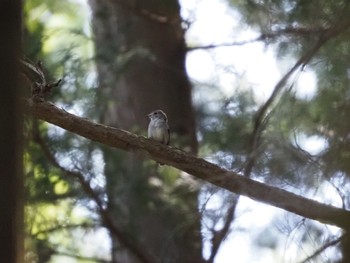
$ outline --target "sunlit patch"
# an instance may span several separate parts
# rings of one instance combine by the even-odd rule
[[[318,154],[325,150],[328,146],[327,140],[319,136],[315,135],[311,136],[306,136],[305,134],[301,134],[299,135],[298,135],[295,142],[297,145],[299,147],[305,151],[313,155],[317,155]]]
[[[206,81],[210,81],[212,79],[214,70],[214,65],[211,57],[209,53],[204,51],[196,51],[188,54],[186,60],[186,69],[193,80],[202,82]]]
[[[309,100],[313,98],[315,96],[316,92],[316,76],[314,72],[310,71],[303,71],[297,81],[296,90],[296,96],[301,99],[305,99]]]

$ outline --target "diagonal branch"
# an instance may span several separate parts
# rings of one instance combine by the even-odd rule
[[[38,103],[28,100],[27,103],[28,110],[37,118],[43,120],[91,140],[116,148],[131,152],[135,152],[159,162],[175,167],[196,177],[232,192],[285,210],[296,214],[328,224],[337,226],[346,229],[350,229],[350,211],[321,203],[263,183],[258,182],[222,168],[218,166],[173,147],[166,146],[148,139],[142,136],[138,136],[127,131],[92,122],[87,119],[76,116],[56,107],[55,105],[46,102]]]
[[[321,29],[314,31],[314,33],[319,32],[319,39],[310,50],[300,57],[294,65],[279,81],[276,85],[272,93],[265,103],[261,106],[255,117],[254,126],[251,140],[250,151],[250,156],[245,167],[244,175],[249,177],[254,166],[257,152],[261,136],[261,132],[266,124],[269,109],[278,96],[288,80],[299,68],[305,67],[324,44],[344,31],[349,29],[350,25],[350,20],[340,21],[337,25],[325,29]],[[281,31],[287,33],[292,33],[305,34],[307,30],[293,30],[288,28]]]
[[[60,231],[63,229],[75,229],[80,228],[89,229],[93,229],[94,227],[94,225],[87,223],[82,223],[80,224],[65,224],[63,227],[62,225],[58,225],[44,229],[36,231],[34,232],[36,233],[31,234],[32,237],[36,237],[37,238],[42,234],[52,233],[53,232]]]
[[[311,255],[309,256],[300,263],[305,263],[309,262],[318,256],[323,252],[330,247],[335,246],[342,241],[345,237],[345,235],[342,235],[342,236],[336,239],[325,244],[318,249]]]
[[[219,230],[213,230],[212,245],[211,253],[209,259],[206,261],[209,263],[213,263],[221,245],[229,233],[231,224],[234,219],[235,215],[236,208],[239,200],[239,196],[235,196],[233,197],[233,201],[232,203],[226,212],[224,220],[224,224],[222,228]]]

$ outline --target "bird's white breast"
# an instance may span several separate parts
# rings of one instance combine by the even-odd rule
[[[164,121],[158,121],[154,120],[150,122],[148,129],[148,136],[153,139],[160,142],[163,142],[165,138],[165,135],[167,131],[166,123],[162,122]]]

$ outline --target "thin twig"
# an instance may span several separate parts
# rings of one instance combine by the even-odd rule
[[[50,251],[52,254],[69,257],[74,258],[80,261],[90,261],[98,263],[112,263],[110,262],[112,261],[99,258],[93,257],[88,257],[75,254],[61,251],[56,250],[52,249],[50,249]]]
[[[330,247],[334,246],[341,242],[345,235],[342,235],[342,236],[336,239],[325,244],[318,249],[311,255],[307,257],[307,258],[300,262],[301,263],[306,263],[318,256],[323,252]]]
[[[255,38],[247,40],[238,41],[230,42],[226,43],[214,44],[199,46],[187,47],[187,51],[203,50],[208,49],[212,49],[225,47],[240,46],[253,43],[256,42],[262,41],[266,41],[278,38],[279,37],[284,37],[288,35],[307,36],[313,35],[320,34],[327,31],[329,29],[325,28],[310,28],[298,27],[300,28],[292,27],[288,27],[286,28],[277,30],[269,32],[263,33],[259,36]]]
[[[94,227],[94,225],[86,223],[81,223],[83,224],[71,224],[59,225],[42,230],[37,231],[33,234],[31,235],[37,237],[42,234],[45,234],[54,232],[59,231],[63,229],[73,229],[78,228],[93,229]]]
[[[221,229],[217,231],[213,230],[213,236],[211,241],[212,243],[212,247],[210,256],[208,260],[206,261],[209,263],[213,263],[216,256],[222,243],[226,238],[230,230],[230,227],[233,220],[234,220],[236,208],[238,204],[239,196],[235,196],[233,200],[233,202],[226,212],[224,225]]]
[[[295,63],[293,67],[284,75],[276,85],[272,93],[269,98],[259,110],[255,118],[254,127],[251,137],[251,142],[249,151],[249,156],[244,169],[244,176],[249,178],[251,174],[256,161],[257,154],[257,150],[259,146],[262,132],[268,123],[269,115],[267,111],[281,91],[285,84],[295,71],[301,67],[304,67],[311,59],[315,54],[328,40],[336,35],[349,26],[348,24],[341,30],[337,31],[332,28],[331,34],[328,33],[327,29],[321,29],[313,30],[302,28],[288,28],[265,34],[262,35],[252,40],[232,43],[220,46],[225,46],[242,45],[258,41],[262,41],[271,38],[281,36],[281,34],[294,34],[303,35],[311,33],[327,33],[329,34],[319,36],[319,41]],[[213,232],[212,248],[210,257],[209,257],[208,262],[214,262],[215,257],[221,244],[224,240],[229,230],[229,226],[234,218],[236,208],[240,197],[238,196],[233,204],[226,213],[224,226],[221,230]],[[201,47],[203,49],[215,48],[219,46],[212,45]],[[199,47],[189,49],[190,51],[201,48]]]
[[[27,59],[25,60],[23,59],[19,62],[21,62],[22,68],[22,73],[26,78],[28,80],[31,82],[31,95],[34,99],[38,101],[42,101],[44,100],[46,95],[50,93],[52,89],[57,87],[61,84],[62,80],[63,79],[58,79],[57,81],[53,82],[48,82],[45,75],[44,71],[43,64],[41,61],[37,61],[39,62],[35,64],[34,63]]]
[[[294,65],[280,80],[276,85],[272,93],[268,99],[260,108],[255,118],[254,125],[250,147],[250,156],[246,165],[244,175],[249,177],[254,165],[261,136],[262,129],[266,125],[268,113],[267,112],[269,108],[273,103],[288,80],[295,71],[309,63],[312,58],[316,53],[327,41],[336,36],[343,31],[349,28],[350,24],[350,20],[345,23],[341,23],[338,27],[334,27],[330,28],[323,32],[316,44],[297,61]]]
[[[39,144],[43,151],[46,156],[53,166],[59,169],[64,174],[68,177],[76,179],[82,187],[84,192],[95,202],[98,208],[98,212],[100,215],[105,227],[108,228],[111,233],[116,236],[121,243],[127,248],[142,262],[147,263],[156,262],[152,256],[143,249],[138,246],[134,240],[131,240],[117,227],[108,210],[104,208],[104,204],[95,192],[91,187],[88,181],[85,180],[84,176],[80,173],[75,171],[71,171],[61,166],[50,150],[45,142],[40,135],[37,129],[34,126],[34,140]]]

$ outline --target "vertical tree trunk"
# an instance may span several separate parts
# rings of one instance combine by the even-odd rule
[[[195,134],[195,122],[191,99],[191,87],[185,71],[185,52],[184,33],[181,27],[180,8],[177,0],[133,1],[109,1],[89,0],[92,11],[96,48],[96,58],[99,82],[102,94],[101,105],[104,109],[102,117],[106,124],[145,134],[148,121],[145,115],[154,109],[161,109],[167,112],[172,133],[172,144],[175,140],[182,147],[186,146],[193,152],[197,152],[197,142]],[[105,150],[105,169],[110,210],[119,226],[123,228],[127,234],[157,258],[159,262],[202,262],[201,251],[200,222],[197,210],[197,192],[186,189],[186,194],[177,198],[175,204],[170,205],[162,188],[162,183],[157,187],[150,184],[151,179],[162,179],[156,170],[133,156],[111,150]],[[113,260],[123,262],[138,262],[113,238]]]
[[[20,102],[19,98],[20,94],[19,76],[18,69],[20,45],[21,23],[21,2],[17,0],[3,0],[0,5],[0,33],[1,37],[0,52],[0,61],[1,65],[0,76],[1,89],[0,102],[1,107],[0,112],[0,138],[1,142],[0,153],[0,262],[8,263],[23,262],[22,234],[23,222],[23,211],[22,192],[23,184],[21,166],[22,168],[21,155],[21,119]]]

